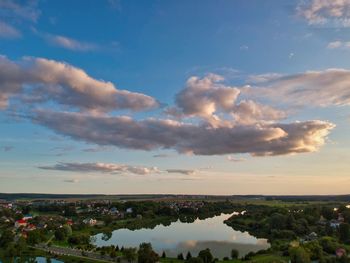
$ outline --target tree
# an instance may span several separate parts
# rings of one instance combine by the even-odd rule
[[[160,257],[165,258],[166,258],[166,255],[164,251],[162,252],[162,256]]]
[[[14,235],[12,231],[8,229],[6,230],[1,234],[0,239],[0,246],[1,248],[5,248],[9,245],[8,244],[12,242],[14,238]]]
[[[37,244],[39,243],[45,239],[45,237],[41,231],[37,229],[38,230],[35,230],[28,232],[28,235],[27,242],[32,245]]]
[[[344,224],[340,224],[339,231],[339,239],[343,242],[345,242],[349,240],[350,238],[350,225],[346,223],[342,223]]]
[[[136,248],[126,248],[124,249],[123,250],[124,258],[129,262],[131,262],[135,260],[136,260],[137,257]]]
[[[292,263],[309,263],[311,262],[310,257],[306,250],[304,248],[300,247],[294,247],[289,250],[289,251],[291,262]]]
[[[188,251],[186,257],[186,259],[187,261],[192,258],[192,256],[190,252],[191,251]]]
[[[203,263],[203,260],[199,257],[193,257],[189,259],[185,262],[188,263]]]
[[[54,233],[56,240],[61,241],[65,240],[67,235],[66,236],[66,232],[64,228],[58,228]]]
[[[150,243],[142,243],[141,245],[140,243],[138,254],[138,263],[154,263],[158,261],[159,260],[159,256],[154,252]]]
[[[66,236],[68,237],[72,235],[72,229],[70,225],[65,225],[64,224],[63,229],[65,233],[65,237]]]
[[[115,250],[113,250],[115,249],[111,250],[110,255],[111,258],[116,258],[117,255]]]
[[[204,263],[211,263],[213,261],[213,257],[209,248],[206,249],[199,252],[198,257],[202,259]]]
[[[232,249],[231,252],[231,258],[233,259],[237,259],[239,256],[239,251],[236,249]]]
[[[181,252],[179,255],[178,253],[177,259],[182,260],[184,260],[183,254]]]

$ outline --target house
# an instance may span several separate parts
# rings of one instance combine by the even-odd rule
[[[37,224],[37,226],[38,229],[44,229],[48,226],[47,225],[46,223],[41,223],[43,222]]]
[[[33,218],[34,217],[30,214],[25,215],[23,216],[23,220],[29,220]]]
[[[119,213],[118,209],[114,207],[112,207],[109,211],[110,214],[113,215],[118,215]]]
[[[25,229],[25,231],[32,231],[36,229],[36,226],[32,224],[29,224]]]
[[[334,219],[330,221],[330,226],[333,228],[338,228],[340,226],[340,222],[338,220],[334,220]]]
[[[27,226],[27,221],[23,219],[19,219],[21,220],[17,220],[15,223],[15,226],[16,228],[25,227]]]
[[[346,256],[346,250],[342,248],[338,248],[337,250],[336,248],[336,257],[340,258],[344,256]]]
[[[96,219],[88,218],[86,219],[84,219],[83,222],[85,224],[87,224],[91,226],[96,225],[97,221]]]
[[[133,213],[133,209],[131,208],[127,208],[126,211],[126,213],[130,214]]]
[[[74,224],[73,221],[74,220],[68,219],[66,223],[67,225],[72,226]]]

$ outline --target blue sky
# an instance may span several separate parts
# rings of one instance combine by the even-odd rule
[[[346,194],[350,181],[349,149],[350,59],[350,0],[339,3],[315,0],[303,1],[260,0],[178,1],[18,1],[2,0],[0,4],[0,107],[1,128],[0,133],[0,192],[91,193],[181,193],[224,194]]]

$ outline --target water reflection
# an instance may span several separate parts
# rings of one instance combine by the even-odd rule
[[[106,235],[101,234],[95,235],[95,244],[99,246],[114,245],[129,247],[138,247],[141,242],[151,242],[155,250],[159,253],[165,251],[168,256],[176,256],[180,253],[186,253],[190,251],[192,255],[197,255],[199,251],[206,248],[210,248],[214,256],[220,258],[230,255],[230,252],[233,248],[238,250],[241,256],[246,254],[251,251],[255,252],[270,247],[266,239],[258,239],[245,232],[236,231],[222,222],[231,216],[231,214],[220,214],[222,215],[202,220],[200,219],[191,220],[193,223],[184,223],[179,220],[167,226],[159,225],[152,229],[141,229],[133,231],[128,229],[121,229],[113,231],[112,235],[108,240]]]

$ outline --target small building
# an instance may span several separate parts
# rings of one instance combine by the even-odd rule
[[[330,226],[333,228],[338,228],[340,226],[340,222],[338,220],[334,220],[334,219],[330,221]]]
[[[131,208],[127,208],[126,211],[126,213],[130,214],[133,213],[133,209]]]
[[[27,226],[27,221],[23,219],[19,219],[21,220],[17,220],[15,223],[15,226],[16,228],[25,227]]]
[[[84,218],[83,223],[87,224],[91,226],[96,225],[97,221],[96,219],[88,218],[86,219],[85,220]]]
[[[339,248],[337,249],[336,250],[336,254],[335,252],[336,256],[336,257],[340,258],[344,256],[346,256],[346,250],[343,248]]]
[[[30,214],[26,214],[28,215],[24,215],[22,219],[25,220],[29,220],[33,218],[34,217]]]

